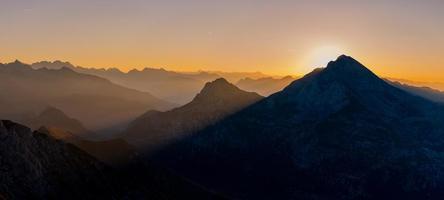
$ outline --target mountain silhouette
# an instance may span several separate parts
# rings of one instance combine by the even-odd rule
[[[443,106],[406,92],[387,83],[353,58],[343,55],[323,69],[318,69],[300,79],[293,82],[282,91],[272,95],[176,143],[169,146],[150,158],[173,171],[186,177],[207,188],[241,199],[441,199],[444,191],[444,177],[441,173],[444,169],[443,147],[444,143],[444,110]]]
[[[228,82],[223,77],[210,82],[206,83],[202,90],[195,97],[191,102],[181,107],[166,112],[150,111],[141,116],[129,125],[124,137],[128,142],[137,146],[143,149],[152,149],[166,144],[184,137],[193,132],[201,129],[260,100],[262,97],[255,93],[242,91],[234,85]]]
[[[158,109],[162,110],[172,108],[174,105],[155,97],[148,93],[126,88],[115,84],[105,79],[95,76],[78,73],[67,67],[56,70],[46,69],[48,68],[32,69],[30,66],[17,61],[17,62],[6,64],[0,64],[0,89],[2,92],[0,95],[0,117],[19,121],[31,117],[36,113],[40,113],[49,106],[56,107],[72,117],[81,121],[90,130],[97,131],[112,126],[120,126],[132,120],[144,112],[149,109]]]

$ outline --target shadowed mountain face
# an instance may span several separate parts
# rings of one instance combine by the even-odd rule
[[[124,138],[129,142],[143,149],[153,149],[184,137],[193,132],[201,129],[260,100],[262,97],[255,93],[243,91],[225,80],[221,78],[206,84],[199,94],[189,103],[181,107],[166,112],[150,111],[140,117],[131,124],[125,133]]]
[[[243,199],[441,199],[444,192],[444,110],[443,106],[405,92],[388,84],[351,57],[341,56],[336,61],[330,62],[325,69],[319,69],[292,83],[281,92],[275,94],[201,131],[196,132],[191,136],[166,148],[152,158],[163,165],[210,189]]]
[[[34,113],[39,113],[47,107],[52,106],[56,107],[62,110],[71,117],[78,119],[89,129],[97,130],[111,126],[124,124],[138,116],[148,109],[167,109],[172,107],[172,105],[149,94],[130,89],[116,85],[105,79],[90,75],[80,74],[68,68],[64,68],[57,70],[50,70],[45,68],[34,70],[28,65],[18,62],[7,64],[0,64],[0,90],[2,91],[0,95],[0,116],[4,118],[21,120],[27,118]]]
[[[257,79],[246,78],[239,80],[236,84],[238,87],[246,91],[256,92],[261,95],[266,96],[268,96],[275,93],[280,91],[287,86],[296,79],[290,76],[288,76],[278,79],[270,77],[269,77]]]
[[[6,199],[223,199],[179,177],[154,167],[145,162],[138,162],[116,169],[110,168],[76,147],[58,140],[47,134],[38,131],[32,132],[29,128],[3,119],[0,124],[0,197]]]

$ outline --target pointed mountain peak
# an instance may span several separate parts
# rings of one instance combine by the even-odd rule
[[[223,78],[219,78],[215,80],[210,82],[207,82],[201,92],[215,90],[239,90],[237,87],[227,81],[227,80]]]
[[[247,92],[240,89],[236,86],[231,83],[229,83],[226,79],[222,78],[219,78],[215,80],[210,82],[207,82],[204,87],[199,94],[195,97],[193,101],[205,99],[212,99],[216,98],[221,99],[231,98],[234,96],[246,94],[256,95],[259,99],[261,96],[255,93],[251,92]]]
[[[374,74],[362,64],[353,58],[349,56],[345,55],[341,55],[334,61],[329,62],[326,68],[325,67],[325,72],[333,72],[342,74],[345,76],[349,76],[349,75],[353,76],[358,75],[362,75],[366,74],[369,75],[374,76]]]
[[[17,59],[12,63],[17,64],[25,64],[23,63]]]
[[[26,65],[26,64],[17,59],[13,62],[9,63],[11,65],[18,66],[22,66]]]

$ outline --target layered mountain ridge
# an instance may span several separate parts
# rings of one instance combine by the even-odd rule
[[[17,61],[16,62],[7,64],[0,64],[0,88],[2,92],[0,95],[1,102],[0,107],[0,117],[7,119],[20,120],[29,118],[50,106],[59,108],[70,116],[79,120],[89,129],[95,131],[112,126],[119,126],[126,123],[147,110],[152,109],[158,109],[163,110],[172,108],[174,105],[155,97],[148,93],[126,88],[115,84],[105,79],[96,76],[78,73],[67,67],[55,70],[46,68],[36,69],[32,69],[30,66]]]

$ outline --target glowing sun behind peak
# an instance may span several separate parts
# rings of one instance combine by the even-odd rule
[[[343,48],[336,46],[330,45],[332,46],[322,46],[314,49],[306,56],[305,60],[302,64],[304,67],[298,71],[304,74],[310,72],[315,69],[318,68],[322,68],[327,66],[328,62],[336,60],[340,55],[346,54],[345,50]]]

